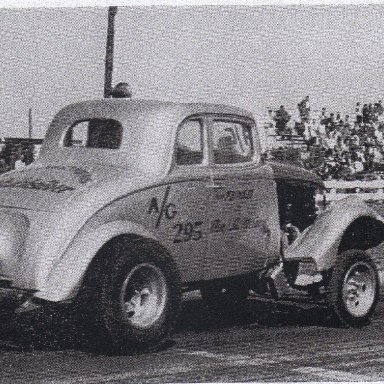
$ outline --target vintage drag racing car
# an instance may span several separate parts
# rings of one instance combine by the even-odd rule
[[[378,300],[379,282],[377,267],[366,251],[384,242],[384,219],[357,198],[345,198],[320,212],[314,200],[315,191],[323,186],[321,180],[310,172],[293,165],[263,161],[255,121],[250,113],[236,107],[208,104],[193,104],[121,99],[105,99],[81,102],[65,107],[56,115],[47,132],[39,160],[22,170],[9,172],[0,177],[0,282],[3,292],[14,292],[19,299],[16,311],[20,312],[51,303],[81,302],[80,309],[89,312],[91,318],[101,326],[112,346],[120,348],[143,348],[158,344],[169,335],[177,317],[182,292],[199,289],[208,305],[243,303],[250,290],[279,300],[297,292],[326,305],[342,325],[359,327],[369,322]]]

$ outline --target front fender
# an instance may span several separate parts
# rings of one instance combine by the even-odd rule
[[[111,222],[105,223],[96,228],[85,227],[73,240],[69,246],[59,259],[53,265],[46,276],[40,290],[34,296],[49,301],[62,301],[72,299],[76,294],[79,288],[87,268],[93,258],[100,249],[105,244],[110,240],[122,234],[132,234],[158,241],[154,235],[139,224],[131,222],[117,220]]]
[[[288,261],[308,259],[312,259],[315,263],[318,271],[323,271],[327,270],[333,266],[335,262],[343,236],[352,223],[361,218],[370,218],[383,224],[382,231],[384,231],[384,220],[376,211],[369,207],[358,197],[351,196],[333,203],[331,206],[318,217],[314,224],[307,228],[285,251],[284,258]],[[380,239],[384,242],[384,234]]]

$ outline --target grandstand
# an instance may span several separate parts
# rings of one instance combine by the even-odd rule
[[[0,174],[8,171],[14,169],[18,162],[24,166],[32,163],[37,157],[41,146],[43,141],[42,139],[21,138],[15,137],[8,137],[0,140]]]
[[[264,148],[267,158],[292,161],[295,157],[305,167],[312,170],[318,174],[325,180],[372,180],[384,178],[384,109],[380,101],[373,104],[365,104],[361,108],[361,103],[356,104],[355,113],[341,117],[341,113],[328,113],[325,108],[313,112],[309,105],[309,99],[307,95],[298,105],[297,112],[287,112],[283,105],[274,112],[270,108],[267,115],[261,122],[260,126],[264,137]]]

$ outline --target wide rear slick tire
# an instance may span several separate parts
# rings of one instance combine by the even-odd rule
[[[380,289],[378,272],[375,264],[366,252],[359,250],[349,250],[339,255],[335,264],[328,287],[326,299],[328,306],[338,323],[343,326],[350,327],[361,327],[369,323],[376,307],[379,297],[379,289]]]
[[[113,246],[106,264],[105,270],[100,278],[100,285],[97,300],[99,320],[105,330],[111,346],[114,351],[118,350],[133,351],[154,349],[168,339],[172,332],[179,312],[181,299],[180,278],[175,264],[167,252],[154,242],[139,240],[123,240]]]

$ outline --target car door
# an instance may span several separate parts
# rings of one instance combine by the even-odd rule
[[[210,155],[209,159],[212,172],[210,187],[210,220],[209,251],[204,275],[206,279],[210,279],[233,275],[237,275],[260,269],[270,260],[279,258],[279,244],[280,234],[278,218],[278,208],[276,190],[271,167],[260,162],[255,143],[257,139],[253,121],[238,117],[215,116],[211,118],[209,124],[209,141]]]
[[[207,212],[209,201],[209,191],[206,186],[210,183],[210,171],[208,165],[207,137],[204,117],[194,116],[183,121],[177,129],[173,163],[167,183],[163,188],[162,196],[158,209],[161,213],[161,206],[164,206],[164,213],[158,236],[164,239],[178,266],[183,282],[188,282],[202,279],[204,264],[208,249],[208,227]]]

